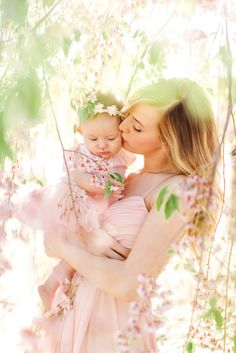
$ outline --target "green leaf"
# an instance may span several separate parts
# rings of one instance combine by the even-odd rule
[[[207,320],[212,316],[213,312],[213,310],[212,309],[208,310],[203,316],[203,319],[206,320]]]
[[[232,98],[233,104],[236,104],[236,79],[234,76],[232,79]]]
[[[156,200],[156,205],[157,211],[160,211],[160,209],[163,203],[165,197],[168,192],[169,191],[167,186],[163,188],[159,193]]]
[[[51,6],[54,2],[56,0],[43,0],[43,5],[46,6]]]
[[[179,211],[179,199],[177,195],[171,194],[165,206],[165,215],[166,219],[169,219],[173,213],[175,211]]]
[[[220,311],[221,310],[215,309],[214,308],[213,313],[215,320],[217,329],[220,329],[218,330],[222,329],[223,323],[223,318]]]
[[[21,25],[25,23],[28,11],[28,1],[26,0],[2,0],[1,3],[1,8],[3,15],[3,17],[5,17],[9,20],[13,21],[16,25]]]
[[[236,353],[236,332],[233,337],[233,353]]]
[[[6,139],[6,132],[3,121],[3,114],[4,113],[0,112],[0,163],[2,167],[3,165],[3,163],[6,157],[8,157],[11,159],[13,158],[13,154],[10,146]]]
[[[111,173],[108,175],[112,176],[110,177],[122,184],[124,184],[124,180],[122,176],[118,173]]]
[[[66,37],[64,37],[63,40],[63,44],[62,46],[65,57],[66,56],[68,55],[71,45],[72,42],[70,38]]]
[[[170,248],[168,249],[167,250],[167,255],[172,255],[176,252],[175,249],[171,248]]]
[[[212,309],[216,308],[217,301],[217,297],[216,296],[212,296],[209,300],[209,304]]]
[[[102,31],[102,36],[105,41],[108,40],[109,37],[108,36],[106,32]]]
[[[61,35],[56,30],[53,26],[45,28],[45,33],[40,33],[32,32],[25,38],[25,42],[20,49],[20,54],[21,60],[28,69],[29,66],[34,68],[37,66],[42,64],[46,59],[55,55],[62,48],[63,42]]]
[[[74,134],[77,133],[77,129],[78,127],[75,123],[73,127],[73,132]]]
[[[191,341],[187,343],[186,350],[188,353],[194,353],[195,351],[195,346],[194,345]]]
[[[104,197],[106,199],[108,199],[111,195],[112,193],[111,188],[112,184],[110,180],[108,179],[105,184]]]
[[[218,57],[219,55],[219,58],[225,66],[226,68],[230,66],[231,64],[232,58],[230,53],[227,47],[225,46],[221,46],[219,50]]]
[[[145,67],[144,63],[142,62],[139,63],[139,68],[143,70]]]
[[[88,111],[87,107],[81,107],[79,108],[78,109],[79,120],[81,124],[82,123],[87,119],[88,115]]]
[[[149,63],[152,65],[163,66],[163,65],[165,61],[165,50],[163,44],[159,41],[155,41],[152,45],[149,51]]]
[[[88,117],[91,116],[95,115],[94,114],[95,102],[93,102],[89,101],[87,105]]]
[[[79,42],[81,37],[81,31],[76,29],[74,31],[74,37],[77,42]]]
[[[34,124],[39,122],[41,104],[42,100],[40,83],[35,71],[30,71],[26,74],[21,76],[16,79],[16,84],[8,91],[8,95],[6,103],[4,109],[4,118],[9,127],[16,124],[20,124],[19,117],[22,118],[22,122],[30,123],[30,127],[36,125]]]

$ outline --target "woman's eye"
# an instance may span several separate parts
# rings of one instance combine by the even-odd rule
[[[137,132],[141,132],[143,130],[137,129],[133,124],[133,129]]]

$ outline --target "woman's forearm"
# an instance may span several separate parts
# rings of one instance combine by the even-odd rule
[[[136,295],[136,291],[130,291],[130,287],[132,280],[128,275],[126,268],[126,261],[122,261],[111,259],[108,260],[106,257],[97,256],[90,253],[87,250],[80,247],[76,246],[66,239],[60,251],[62,258],[74,268],[89,281],[102,290],[109,293],[115,297],[120,298],[124,300],[133,300]]]

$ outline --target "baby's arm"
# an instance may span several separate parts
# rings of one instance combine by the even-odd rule
[[[121,198],[121,195],[124,189],[124,183],[122,178],[120,175],[118,178],[116,173],[96,174],[85,173],[80,171],[75,171],[74,174],[75,181],[78,186],[84,190],[90,193],[103,195],[107,198],[111,196],[117,199]]]
[[[93,183],[93,174],[81,172],[82,171],[74,171],[74,176],[76,184],[81,188],[86,191],[91,193],[102,194],[104,193],[104,188],[103,184],[99,185]]]

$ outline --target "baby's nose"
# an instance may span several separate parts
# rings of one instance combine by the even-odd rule
[[[98,144],[99,148],[103,149],[104,148],[106,147],[106,141],[102,139],[98,141]]]

